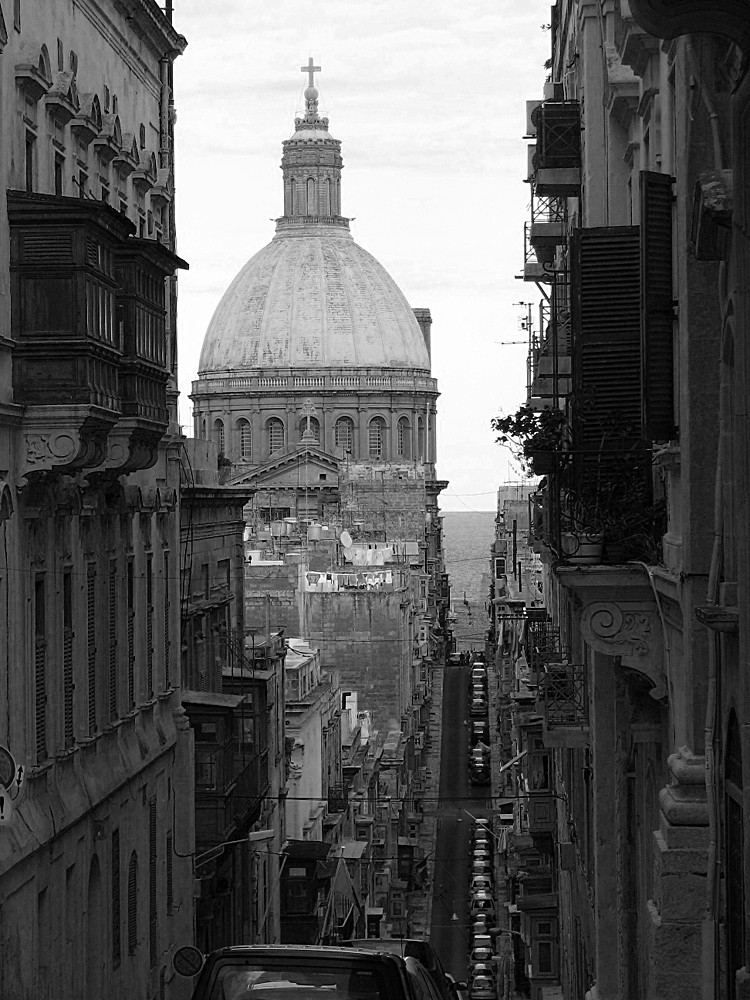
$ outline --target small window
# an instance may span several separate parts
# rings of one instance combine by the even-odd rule
[[[384,453],[385,421],[381,417],[376,417],[370,422],[369,429],[369,457],[378,459],[382,458]]]
[[[213,439],[218,448],[220,454],[223,455],[225,450],[225,442],[224,425],[222,420],[216,419],[213,426]]]
[[[268,439],[268,452],[269,456],[284,449],[284,426],[281,420],[277,418],[273,418],[268,421],[267,427]]]
[[[144,124],[140,124],[139,131],[139,143],[140,149],[145,149],[146,145],[146,129]]]
[[[63,196],[64,158],[60,155],[56,153],[54,161],[54,192],[56,196]]]
[[[33,192],[34,188],[35,164],[35,144],[36,138],[33,133],[27,131],[25,139],[25,188],[26,192]]]
[[[341,417],[336,421],[335,428],[335,447],[342,450],[344,453],[349,454],[353,451],[354,429],[354,425],[352,419],[348,417]]]
[[[411,428],[407,417],[401,417],[398,422],[398,439],[397,444],[399,457],[406,458],[411,458]]]
[[[64,71],[64,47],[61,39],[57,37],[57,67],[59,72]]]
[[[78,67],[78,57],[75,51],[71,50],[69,56],[69,65],[70,71],[74,77],[77,75]]]
[[[213,790],[216,788],[217,774],[217,760],[215,752],[206,750],[195,750],[195,784],[196,788],[206,790]]]
[[[103,110],[105,114],[109,114],[110,104],[110,92],[108,86],[105,85],[103,89]]]
[[[252,449],[251,426],[250,422],[246,419],[240,419],[237,425],[239,433],[240,455],[242,461],[251,461],[252,457]]]

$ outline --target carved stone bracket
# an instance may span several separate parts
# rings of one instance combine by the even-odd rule
[[[723,35],[737,43],[746,53],[750,52],[750,5],[744,0],[628,0],[633,15],[644,29],[657,37],[672,38],[686,34],[707,32]]]
[[[107,437],[117,418],[105,411],[96,414],[93,408],[87,405],[57,406],[34,405],[27,407],[22,423],[24,450],[20,480],[20,485],[26,485],[31,474],[53,472],[70,474],[99,465],[103,460],[106,453]]]
[[[589,604],[584,610],[581,619],[581,631],[588,645],[592,648],[607,655],[620,657],[622,664],[643,674],[655,685],[650,693],[657,699],[666,696],[666,680],[663,668],[663,662],[661,625],[656,611],[637,605],[628,606],[626,602],[601,601]]]

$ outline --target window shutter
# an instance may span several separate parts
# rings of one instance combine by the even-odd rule
[[[37,763],[45,760],[47,756],[47,736],[46,721],[47,701],[46,678],[46,632],[45,609],[45,593],[44,578],[40,576],[35,581],[34,621],[35,643],[35,666],[34,673],[35,695],[35,744]]]
[[[173,835],[171,831],[166,835],[166,912],[171,915],[173,911]]]
[[[112,878],[112,959],[114,968],[119,967],[121,959],[121,939],[120,926],[121,914],[120,891],[120,854],[119,829],[112,832],[111,854]]]
[[[157,825],[156,806],[156,798],[150,798],[149,803],[149,943],[150,965],[155,966],[157,958],[157,850],[156,829]]]
[[[643,412],[642,419],[645,438],[654,441],[667,441],[675,436],[673,393],[673,304],[672,269],[672,177],[666,174],[642,171],[640,175],[640,205],[641,227],[640,262],[641,284],[641,362],[643,381]]]
[[[147,695],[149,699],[153,698],[153,618],[154,614],[153,599],[153,565],[152,558],[149,554],[147,558],[146,589],[146,679]]]
[[[169,596],[170,592],[169,573],[170,568],[169,553],[165,551],[163,557],[163,642],[164,664],[164,689],[168,690],[171,685],[170,656],[170,605]]]
[[[135,652],[134,629],[135,612],[134,599],[134,565],[132,559],[127,563],[127,673],[128,695],[128,710],[133,709],[135,702]]]
[[[579,229],[572,236],[572,296],[574,389],[580,408],[575,423],[575,447],[598,455],[604,436],[614,428],[636,441],[641,435],[639,232],[637,227]]]
[[[88,716],[89,734],[93,735],[96,731],[97,725],[96,702],[96,596],[95,592],[96,580],[95,566],[89,565],[87,575],[87,659],[88,681]]]
[[[65,571],[63,578],[63,715],[64,743],[67,748],[74,744],[74,687],[73,664],[73,634],[72,595],[72,575],[70,571]]]
[[[116,720],[118,712],[117,697],[117,615],[116,584],[117,560],[110,560],[109,567],[108,592],[108,677],[109,699],[109,717],[111,721]]]
[[[128,876],[128,952],[130,955],[134,954],[137,948],[138,939],[137,924],[137,854],[133,852],[129,861]]]

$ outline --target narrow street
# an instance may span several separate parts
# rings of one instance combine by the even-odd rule
[[[468,909],[469,865],[471,816],[488,816],[490,807],[490,785],[472,786],[468,776],[468,704],[469,666],[446,667],[444,676],[441,748],[441,774],[438,801],[435,805],[438,816],[434,890],[432,910],[431,941],[446,969],[458,979],[466,980],[470,925]]]

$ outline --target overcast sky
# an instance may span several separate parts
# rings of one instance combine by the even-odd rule
[[[519,301],[538,301],[537,288],[514,278],[523,268],[523,222],[528,216],[529,190],[526,184],[525,101],[541,97],[549,46],[549,0],[365,0],[271,0],[174,0],[174,26],[188,38],[188,48],[175,64],[177,158],[176,165],[178,251],[190,264],[190,272],[180,272],[179,310],[181,422],[192,433],[190,390],[204,333],[222,294],[243,264],[275,235],[272,220],[282,214],[281,142],[292,134],[294,116],[303,113],[306,76],[299,71],[311,54],[323,71],[316,75],[321,114],[329,117],[331,134],[343,143],[342,214],[353,218],[352,237],[384,265],[413,306],[432,309],[432,374],[438,381],[438,476],[451,482],[439,501],[444,510],[494,510],[498,483],[521,476],[506,450],[495,446],[489,420],[499,412],[512,412],[526,397],[526,348],[499,343],[524,339],[518,323],[526,311]]]

